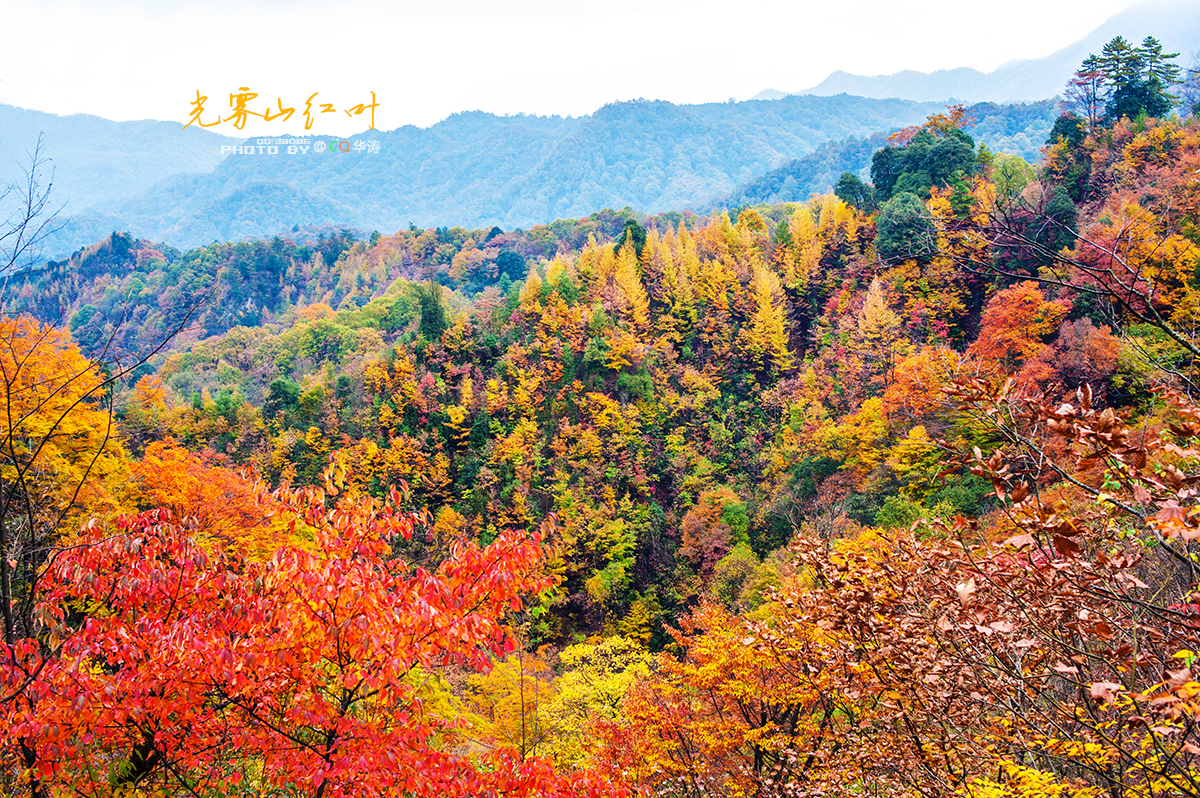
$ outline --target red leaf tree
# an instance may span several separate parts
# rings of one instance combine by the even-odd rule
[[[306,795],[596,795],[621,791],[588,774],[558,777],[546,763],[501,752],[480,763],[455,753],[451,741],[456,719],[435,717],[422,701],[417,673],[447,665],[483,670],[515,644],[503,619],[529,592],[544,589],[542,533],[505,532],[486,548],[463,542],[435,572],[411,567],[391,555],[389,540],[411,535],[416,516],[402,511],[397,491],[383,502],[357,493],[339,493],[339,475],[331,468],[324,489],[279,490],[272,499],[295,534],[313,539],[314,546],[282,545],[268,562],[252,562],[229,550],[201,547],[167,509],[121,519],[119,532],[63,552],[49,565],[37,614],[43,634],[6,648],[0,675],[0,743],[5,761],[18,761],[22,779],[36,797],[67,786],[78,795],[107,795],[122,787],[154,788],[167,794],[261,793],[263,789]]]

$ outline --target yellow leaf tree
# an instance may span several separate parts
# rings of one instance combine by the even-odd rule
[[[107,398],[108,380],[65,334],[28,317],[0,318],[0,559],[0,602],[3,615],[5,640],[8,644],[31,629],[34,591],[39,570],[60,538],[77,530],[80,519],[92,512],[115,508],[108,486],[121,470],[126,456],[118,441]]]
[[[762,371],[778,373],[790,369],[792,365],[792,355],[789,349],[785,323],[785,302],[780,281],[776,275],[760,263],[755,264],[752,285],[755,301],[755,308],[751,324],[746,336],[746,346],[749,356]]]

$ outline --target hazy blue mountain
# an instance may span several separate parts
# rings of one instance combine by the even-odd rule
[[[207,130],[191,128],[182,131],[178,123],[147,120],[118,122],[90,115],[59,116],[0,104],[0,185],[19,181],[29,164],[29,156],[42,134],[42,155],[50,159],[54,183],[53,195],[58,204],[68,202],[66,213],[78,213],[95,204],[130,196],[175,173],[211,171],[225,156],[220,153],[221,146],[239,141]]]
[[[968,107],[968,116],[973,120],[966,130],[978,141],[987,144],[992,150],[1021,156],[1034,165],[1041,159],[1041,149],[1046,143],[1050,132],[1060,112],[1057,101],[1048,99],[1030,103],[998,104],[990,102],[977,103]]]
[[[872,97],[894,97],[917,98],[924,100],[950,100],[972,101],[987,97],[1005,101],[1032,99],[1032,97],[1004,97],[996,95],[996,91],[1008,91],[1007,87],[994,86],[994,73],[984,73],[968,67],[925,73],[909,70],[887,75],[863,76],[840,70],[833,72],[817,86],[799,92],[799,94],[820,96],[842,94]],[[1065,79],[1060,81],[1058,75],[1047,76],[1045,91],[1040,92],[1039,97],[1052,96],[1060,91]]]
[[[814,194],[821,194],[829,190],[844,172],[853,172],[866,179],[865,171],[869,169],[873,152],[886,144],[887,134],[881,132],[865,138],[850,138],[842,141],[826,143],[809,155],[788,162],[765,173],[740,186],[728,196],[714,203],[716,208],[804,201]]]
[[[809,155],[788,162],[748,181],[714,205],[730,207],[806,200],[810,195],[823,193],[831,189],[843,172],[851,171],[867,181],[873,152],[886,144],[887,133],[880,132],[866,138],[855,137],[825,144]],[[986,144],[994,151],[1017,155],[1035,163],[1057,116],[1056,104],[1052,99],[1036,103],[1009,105],[982,103],[968,107],[968,116],[974,121],[967,129],[975,140]]]
[[[1180,63],[1191,64],[1200,46],[1200,4],[1194,0],[1147,0],[1115,15],[1082,39],[1043,58],[1011,61],[988,73],[968,68],[949,69],[928,73],[904,71],[889,75],[863,76],[837,70],[819,84],[797,93],[808,95],[834,95],[842,93],[875,98],[897,97],[923,101],[938,101],[952,98],[965,102],[983,101],[1012,102],[1044,99],[1058,94],[1088,53],[1099,53],[1105,43],[1119,35],[1138,43],[1147,35],[1158,37],[1168,52],[1181,52]]]
[[[64,255],[116,229],[183,247],[246,236],[271,235],[296,225],[330,223],[391,232],[407,224],[518,227],[591,213],[599,208],[631,206],[647,212],[695,207],[778,165],[812,152],[823,143],[916,123],[943,107],[939,104],[843,97],[790,97],[783,100],[679,106],[666,102],[636,101],[610,104],[589,116],[577,118],[521,116],[500,117],[480,112],[459,113],[430,128],[405,127],[356,137],[379,141],[379,152],[231,155],[206,174],[174,174],[127,198],[100,203],[69,219],[47,254]]]

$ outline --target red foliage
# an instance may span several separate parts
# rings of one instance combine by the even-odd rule
[[[234,553],[203,549],[167,509],[121,519],[119,533],[64,551],[51,563],[37,617],[47,630],[43,644],[27,639],[3,652],[0,746],[12,762],[16,753],[35,796],[68,784],[78,796],[111,794],[114,785],[161,785],[201,792],[250,779],[261,787],[319,796],[381,795],[399,788],[410,795],[596,795],[622,792],[587,774],[561,778],[543,761],[523,761],[504,751],[481,764],[443,749],[440,740],[457,722],[432,716],[423,705],[412,671],[450,665],[480,670],[515,646],[504,616],[522,605],[522,595],[549,586],[539,569],[545,554],[540,534],[504,532],[486,549],[462,542],[436,572],[411,567],[390,555],[389,540],[411,536],[416,515],[400,511],[397,491],[385,502],[358,495],[341,495],[329,479],[326,490],[278,491],[273,498],[291,529],[310,528],[316,549],[282,546],[267,562],[248,562]]]

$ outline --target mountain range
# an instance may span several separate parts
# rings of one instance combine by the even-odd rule
[[[239,139],[196,128],[181,130],[178,123],[149,120],[119,122],[84,114],[62,116],[0,104],[0,171],[0,186],[20,182],[41,136],[41,156],[49,159],[44,177],[53,177],[56,204],[67,203],[66,214],[74,214],[98,203],[133,195],[174,173],[211,171],[224,158],[220,146],[241,143]]]
[[[778,102],[755,101],[685,105],[643,100],[610,104],[585,117],[498,116],[480,112],[458,113],[427,129],[409,126],[355,136],[353,145],[375,142],[378,150],[288,154],[284,146],[276,153],[231,154],[206,171],[180,171],[123,196],[115,189],[81,213],[71,214],[51,247],[60,256],[117,230],[186,247],[221,240],[274,234],[296,225],[328,223],[390,232],[408,224],[516,227],[585,215],[601,208],[630,206],[646,212],[694,207],[731,193],[737,186],[829,142],[913,124],[942,109],[942,104],[846,97],[794,97]],[[154,141],[140,147],[178,149],[178,145]],[[88,185],[84,195],[95,196],[105,189]],[[60,155],[48,143],[47,152],[57,160],[77,150]],[[219,155],[220,145],[212,142],[209,152]]]
[[[866,174],[872,152],[890,132],[942,110],[948,99],[1038,100],[1018,105],[974,105],[972,135],[992,148],[1034,161],[1057,112],[1051,100],[1082,59],[1119,33],[1132,39],[1157,32],[1168,50],[1186,51],[1200,36],[1200,3],[1150,0],[1117,15],[1083,39],[1043,59],[1012,62],[988,74],[966,69],[867,77],[837,71],[816,87],[791,95],[771,90],[750,101],[687,105],[641,100],[611,103],[583,117],[498,116],[480,111],[457,113],[430,127],[366,132],[354,138],[352,151],[316,153],[310,138],[306,152],[270,154],[253,142],[157,121],[116,122],[92,116],[56,116],[0,104],[0,185],[19,179],[38,140],[54,182],[54,206],[65,202],[60,229],[48,242],[43,255],[60,258],[117,230],[182,247],[277,234],[304,225],[332,225],[390,232],[409,225],[513,228],[584,216],[601,208],[631,207],[646,213],[766,201],[799,200],[829,188],[843,170]],[[250,143],[253,152],[229,152]]]
[[[1183,64],[1192,65],[1200,55],[1200,4],[1192,0],[1147,0],[1116,14],[1083,38],[1043,58],[1014,60],[986,73],[970,68],[949,69],[926,73],[908,70],[886,75],[865,76],[837,70],[817,85],[794,94],[825,96],[845,94],[876,98],[903,98],[922,101],[1017,102],[1045,99],[1057,95],[1082,61],[1091,53],[1099,53],[1106,42],[1119,35],[1137,43],[1150,34],[1160,39],[1167,52],[1179,52]],[[776,89],[766,89],[753,99],[777,99],[791,95]]]

